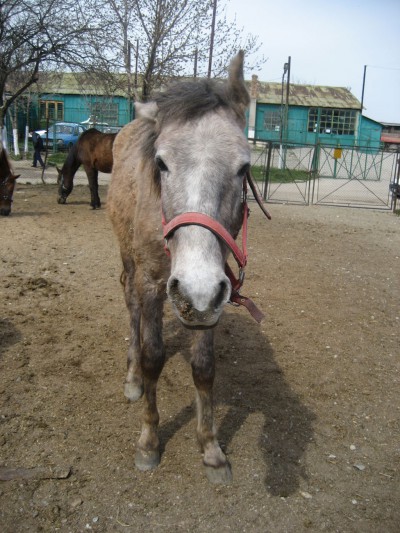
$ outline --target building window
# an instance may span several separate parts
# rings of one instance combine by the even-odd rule
[[[40,120],[45,120],[49,119],[50,122],[55,121],[63,121],[64,117],[64,106],[63,102],[57,101],[53,101],[42,100],[40,103]]]
[[[280,131],[281,119],[281,112],[278,110],[268,110],[264,112],[264,130],[271,131],[279,132]]]
[[[325,108],[310,108],[308,120],[308,132],[311,132],[323,134],[344,135],[354,135],[355,131],[356,115],[356,110],[329,109]]]
[[[95,123],[105,123],[109,125],[118,125],[118,103],[104,102],[97,102],[91,103],[90,108],[91,117]]]

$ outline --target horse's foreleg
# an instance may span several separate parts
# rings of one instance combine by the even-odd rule
[[[159,295],[158,299],[154,298],[144,298],[142,302],[141,328],[142,332],[141,363],[144,387],[144,405],[141,434],[137,446],[135,458],[135,465],[140,470],[149,470],[154,468],[160,463],[159,439],[157,433],[159,421],[159,415],[157,407],[156,389],[158,380],[165,362],[165,353],[162,338],[162,299]]]
[[[85,167],[85,169],[88,179],[91,196],[91,200],[90,204],[93,209],[99,208],[101,207],[101,203],[98,192],[98,171],[92,168]]]
[[[197,434],[200,445],[204,455],[203,461],[208,479],[214,483],[229,483],[232,478],[230,465],[226,457],[220,447],[216,437],[216,432],[214,424],[213,405],[213,385],[215,373],[214,351],[213,340],[213,330],[195,331],[192,348],[192,358],[191,362],[193,379],[196,389],[197,411]]]
[[[121,281],[124,286],[124,292],[126,305],[128,309],[130,318],[130,342],[128,351],[127,366],[127,373],[124,390],[125,396],[131,401],[136,401],[143,395],[143,380],[140,359],[141,355],[140,332],[140,322],[141,312],[134,282],[135,268],[132,259],[123,259],[124,271],[121,277]]]

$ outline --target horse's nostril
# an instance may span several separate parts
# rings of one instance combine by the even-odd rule
[[[222,304],[226,298],[227,295],[228,285],[226,281],[221,281],[219,284],[219,290],[217,295],[215,299],[214,300],[214,309],[218,309]]]
[[[169,283],[169,291],[171,295],[175,295],[179,293],[179,280],[176,278],[172,278]]]

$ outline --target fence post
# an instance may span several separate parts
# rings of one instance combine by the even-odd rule
[[[310,200],[310,194],[311,184],[310,182],[309,191],[309,197],[308,202],[314,205],[315,185],[316,179],[318,175],[319,162],[320,156],[320,146],[318,142],[317,142],[314,147],[314,151],[311,163],[310,176],[310,181],[311,183],[311,179],[313,183],[311,197],[311,203]]]
[[[394,182],[394,188],[392,196],[393,200],[393,213],[395,213],[397,205],[397,202],[398,196],[400,192],[400,153],[398,153],[398,155],[396,165],[397,169],[395,173]]]
[[[264,183],[263,194],[263,198],[265,202],[267,199],[267,191],[269,183],[269,178],[271,161],[272,151],[272,143],[270,140],[268,143],[268,149],[267,162],[265,170]]]

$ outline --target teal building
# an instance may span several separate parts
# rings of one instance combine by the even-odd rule
[[[298,145],[318,144],[337,147],[356,147],[367,150],[371,149],[375,150],[380,148],[382,128],[381,124],[366,117],[361,112],[361,104],[347,88],[292,84],[288,85],[279,83],[259,82],[256,75],[249,85],[251,101],[248,124],[248,136],[255,141],[268,141]]]

